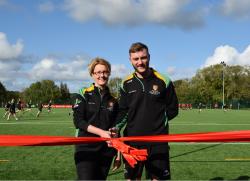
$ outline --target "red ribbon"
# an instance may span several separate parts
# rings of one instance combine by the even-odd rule
[[[0,146],[50,146],[65,145],[69,145],[86,143],[90,143],[108,141],[112,141],[111,145],[116,149],[121,152],[121,153],[131,166],[134,167],[138,160],[139,161],[145,161],[147,158],[147,150],[143,149],[144,150],[139,150],[130,146],[127,145],[122,142],[117,138],[113,138],[109,139],[107,138],[93,137],[74,137],[52,136],[40,136],[20,135],[0,135]]]
[[[146,149],[142,149],[140,150],[127,145],[120,141],[115,139],[113,139],[112,141],[111,139],[112,144],[112,148],[113,147],[122,153],[123,157],[125,158],[130,165],[130,166],[134,168],[134,167],[138,160],[139,161],[145,161],[147,158],[147,151]]]
[[[123,143],[124,141],[128,141],[133,142],[133,141],[140,142],[250,142],[250,130],[246,130],[244,131],[239,131],[217,132],[200,133],[178,134],[165,135],[149,136],[139,136],[129,137],[113,138],[87,137],[77,137],[51,136],[42,136],[20,135],[0,135],[0,146],[46,146],[69,145],[87,143],[100,142],[107,141],[111,141],[113,147],[122,153],[124,157],[133,168],[138,161],[145,161],[147,156],[147,150],[143,149],[144,150],[139,150]]]
[[[179,134],[164,135],[150,136],[142,136],[126,137],[122,137],[118,139],[121,141],[129,141],[148,142],[246,142],[250,141],[250,130],[243,130],[241,131],[237,131],[217,132],[197,133]]]

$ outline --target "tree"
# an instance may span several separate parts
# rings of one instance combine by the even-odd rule
[[[2,83],[0,81],[0,103],[3,103],[7,101],[6,100],[7,96],[6,98],[7,93],[6,89]],[[1,104],[0,105],[1,108]]]
[[[55,85],[54,81],[50,80],[43,80],[40,82],[32,83],[30,87],[25,89],[23,93],[24,94],[24,98],[26,102],[30,100],[32,100],[33,103],[39,103],[40,101],[43,103],[48,103],[50,99],[51,100],[53,101],[61,97],[59,96],[61,95],[59,87],[56,85]]]
[[[232,67],[228,67],[227,74],[229,80],[228,91],[227,97],[230,99],[234,99],[238,100],[243,99],[250,99],[249,87],[250,77],[250,71],[249,67],[243,68],[245,67],[237,66],[230,66]]]
[[[15,99],[16,102],[18,99],[19,97],[20,99],[21,93],[17,91],[7,91],[6,97],[6,101],[10,101],[11,99]]]
[[[184,80],[178,80],[173,82],[173,83],[175,87],[176,93],[178,97],[180,103],[191,103],[190,99],[191,93],[190,80],[186,79],[182,79]]]
[[[250,100],[250,67],[243,67],[238,65],[236,66],[228,66],[223,67],[221,64],[217,64],[198,70],[195,76],[190,80],[179,80],[174,82],[176,89],[177,94],[179,98],[180,102],[187,102],[197,104],[200,102],[207,104],[219,103],[222,104],[223,86],[223,78],[222,76],[224,67],[224,87],[225,99],[226,105],[240,100],[247,102]]]
[[[122,80],[121,78],[115,77],[116,78],[111,78],[108,84],[110,91],[113,96],[117,98],[121,95],[119,95],[119,90]]]
[[[70,93],[66,83],[64,85],[61,81],[60,86],[60,97],[59,102],[62,103],[70,103]]]
[[[221,65],[217,64],[219,65],[214,65],[197,71],[196,75],[192,78],[191,82],[193,91],[194,91],[197,93],[197,97],[196,101],[204,103],[220,102],[221,101],[222,83],[222,69]]]

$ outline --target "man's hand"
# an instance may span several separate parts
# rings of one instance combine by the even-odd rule
[[[120,168],[121,164],[121,160],[114,160],[113,165],[112,171],[115,171]]]
[[[113,163],[113,166],[112,171],[114,171],[120,168],[122,160],[121,162],[121,152],[117,152],[117,154]]]
[[[114,138],[120,137],[119,136],[119,130],[115,127],[111,128],[109,130],[111,134],[111,137]]]

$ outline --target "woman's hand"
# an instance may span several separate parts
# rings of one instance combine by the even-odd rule
[[[103,130],[101,131],[99,136],[103,138],[111,138],[112,136],[111,137],[111,133],[112,132]],[[108,146],[108,147],[112,147],[112,145],[111,141],[106,141],[106,142]]]
[[[111,138],[111,132],[109,131],[104,130],[94,126],[90,125],[89,125],[87,129],[88,132],[95,134],[103,138]],[[112,147],[112,145],[110,141],[106,141],[108,145],[108,147]]]
[[[99,136],[103,138],[111,138],[112,136],[111,137],[111,132],[110,131],[102,130],[101,132],[100,130]]]

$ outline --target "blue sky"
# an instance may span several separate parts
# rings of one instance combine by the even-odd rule
[[[46,79],[54,80],[58,84],[62,82],[66,83],[72,92],[77,92],[81,87],[89,85],[92,81],[87,70],[87,66],[91,59],[98,56],[107,59],[112,65],[112,77],[117,76],[122,78],[133,71],[128,58],[128,49],[132,43],[140,41],[148,45],[151,56],[150,65],[159,71],[170,76],[172,80],[192,77],[198,69],[225,61],[228,65],[250,65],[250,0],[127,0],[41,0],[37,1],[31,0],[0,0],[0,80],[8,90],[22,90],[34,82]]]

